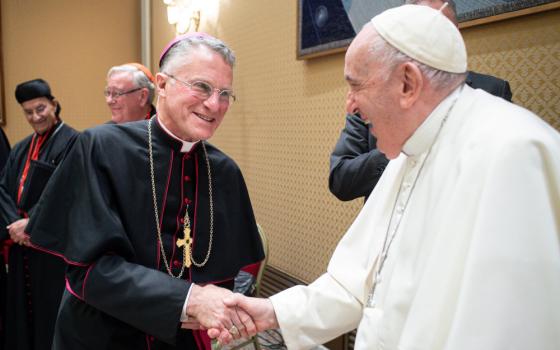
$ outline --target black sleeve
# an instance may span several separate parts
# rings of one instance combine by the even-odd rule
[[[351,200],[361,197],[367,197],[371,192],[377,183],[388,162],[387,158],[375,148],[375,145],[369,145],[368,140],[370,133],[367,126],[358,115],[347,115],[345,127],[342,131],[339,139],[331,155],[330,160],[329,189],[337,198],[344,201]]]
[[[509,82],[504,80],[503,91],[502,95],[500,96],[510,102],[512,102],[512,93]]]
[[[106,254],[102,256],[94,263],[88,266],[69,265],[67,272],[68,289],[71,289],[71,293],[93,307],[135,328],[169,343],[174,345],[182,310],[190,285],[186,280],[173,278],[162,272],[126,261],[122,256]]]
[[[18,181],[17,181],[19,170],[17,165],[16,148],[10,154],[0,176],[0,241],[8,238],[8,232],[7,234],[6,226],[21,218],[17,210],[17,206],[14,199],[17,194]]]
[[[137,263],[137,256],[129,237],[130,232],[126,232],[115,203],[111,182],[100,164],[106,151],[97,146],[95,138],[87,131],[80,135],[64,161],[52,177],[38,204],[42,208],[31,219],[28,226],[34,248],[62,256],[69,265],[67,272],[67,287],[75,297],[111,316],[168,342],[174,343],[180,320],[180,316],[189,287],[189,283]]]

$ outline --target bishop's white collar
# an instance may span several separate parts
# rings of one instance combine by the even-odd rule
[[[180,152],[185,153],[190,151],[195,144],[200,141],[192,142],[184,141],[175,135],[165,127],[165,125],[160,121],[158,116],[158,123],[165,132],[170,136],[183,144],[182,145]]]

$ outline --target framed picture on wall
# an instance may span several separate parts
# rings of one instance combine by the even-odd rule
[[[560,8],[560,0],[456,0],[457,16],[460,28],[465,28],[477,25],[506,19],[553,9]]]
[[[344,51],[358,32],[371,18],[387,9],[404,4],[404,0],[298,0],[297,59],[306,59]],[[543,11],[560,8],[560,0],[455,0],[458,20],[461,28]]]

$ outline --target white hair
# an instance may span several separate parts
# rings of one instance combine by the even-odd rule
[[[191,52],[201,47],[205,47],[219,54],[230,67],[233,68],[235,61],[235,56],[232,50],[224,43],[221,40],[211,37],[194,36],[194,37],[185,38],[177,43],[167,52],[162,60],[159,71],[169,73],[174,72],[178,66],[182,65],[181,59],[188,56]]]
[[[145,73],[136,67],[128,64],[123,65],[115,66],[110,68],[107,74],[107,79],[109,79],[113,74],[126,72],[130,74],[133,85],[138,88],[148,88],[148,102],[152,103],[155,93],[155,84],[147,77]]]

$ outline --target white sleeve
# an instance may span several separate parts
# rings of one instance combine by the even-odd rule
[[[270,297],[282,332],[283,337],[288,349],[307,349],[326,342],[357,327],[362,316],[362,304],[330,275],[326,273],[308,286],[296,286]]]

